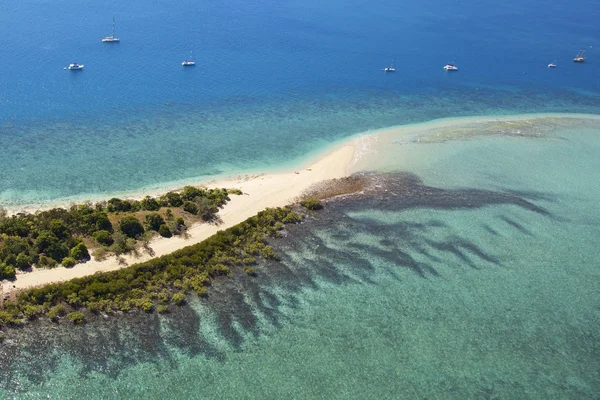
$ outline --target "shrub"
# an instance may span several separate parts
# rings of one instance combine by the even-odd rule
[[[113,198],[108,201],[107,208],[107,212],[112,212],[131,211],[132,206],[130,202],[126,200],[122,200],[117,198]]]
[[[160,206],[156,199],[153,198],[149,196],[147,196],[142,200],[140,201],[140,205],[141,209],[151,211],[156,211],[160,209]]]
[[[71,257],[65,257],[62,261],[61,263],[64,267],[69,268],[70,268],[76,265],[77,264],[77,260]]]
[[[235,188],[231,189],[229,189],[227,190],[228,194],[239,195],[243,195],[243,194],[242,190]]]
[[[90,256],[87,248],[84,243],[80,243],[73,247],[70,251],[70,257],[76,260],[77,261],[86,261],[90,260]]]
[[[92,236],[99,244],[103,245],[108,246],[112,245],[114,241],[110,232],[106,230],[101,230],[94,232]]]
[[[46,268],[50,269],[56,267],[57,263],[55,260],[49,257],[45,256],[40,256],[36,266],[42,268]]]
[[[66,311],[65,306],[60,304],[51,308],[48,312],[48,317],[53,321],[57,321],[59,316],[61,316],[65,315]]]
[[[195,199],[203,194],[203,190],[193,186],[185,186],[182,191],[180,195],[183,200],[192,201],[196,200]]]
[[[163,237],[164,237],[168,238],[172,236],[172,234],[167,225],[165,224],[161,224],[158,230],[158,233]]]
[[[171,301],[175,304],[179,306],[183,305],[186,301],[186,297],[184,293],[178,292],[172,296]]]
[[[71,312],[67,314],[66,317],[76,325],[83,323],[85,320],[85,315],[81,312]]]
[[[323,205],[321,201],[315,198],[309,198],[311,199],[307,199],[300,202],[300,205],[306,208],[306,209],[314,211],[319,210],[323,208]]]
[[[244,269],[245,273],[250,276],[256,276],[256,272],[255,268],[246,266]]]
[[[157,231],[159,230],[160,226],[165,224],[165,222],[163,218],[157,213],[151,213],[145,216],[145,224],[147,228],[147,229]]]
[[[178,207],[182,206],[183,202],[183,201],[180,194],[176,192],[167,192],[163,197],[163,199],[167,202],[169,206],[174,207]]]
[[[14,267],[10,265],[0,264],[0,280],[5,279],[14,279],[16,275],[16,272]]]
[[[119,222],[119,228],[123,234],[131,238],[135,238],[144,233],[144,229],[141,223],[135,217],[131,216],[123,217]]]
[[[198,206],[194,203],[190,201],[185,201],[183,204],[183,209],[184,211],[189,213],[195,215],[198,213]]]
[[[32,265],[32,261],[31,257],[22,252],[21,251],[16,258],[15,263],[16,268],[23,270],[29,269]]]
[[[157,308],[157,312],[160,313],[164,313],[168,312],[169,308],[168,305],[158,305]]]
[[[100,247],[94,251],[93,256],[96,261],[100,261],[104,260],[108,257],[110,252],[107,248],[103,247]]]

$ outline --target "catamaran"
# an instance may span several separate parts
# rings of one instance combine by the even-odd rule
[[[102,38],[102,42],[104,42],[111,43],[120,42],[120,39],[116,37],[115,36],[115,19],[113,16],[112,33],[112,34],[113,35]]]
[[[586,51],[583,49],[579,51],[579,52],[574,59],[574,62],[581,63],[583,63],[585,60],[585,55]]]
[[[84,66],[83,64],[79,64],[75,62],[72,62],[68,67],[69,70],[81,70],[85,67]]]
[[[395,66],[395,59],[394,57],[392,64],[389,66],[384,68],[383,71],[388,72],[394,72],[396,71]]]
[[[193,52],[191,52],[190,55],[190,57],[182,62],[182,66],[195,66],[196,62],[195,64]]]

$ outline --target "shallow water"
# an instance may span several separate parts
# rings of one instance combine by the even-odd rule
[[[296,166],[337,140],[368,130],[444,117],[539,112],[571,112],[598,113],[600,86],[596,37],[597,3],[579,0],[574,8],[570,2],[463,2],[460,8],[435,0],[408,4],[384,3],[375,7],[361,0],[349,7],[343,2],[267,1],[212,4],[203,1],[153,2],[150,8],[145,1],[33,1],[23,4],[11,0],[0,5],[0,51],[4,56],[0,77],[0,171],[0,205],[13,206],[46,203],[66,198],[88,198],[203,180],[212,177]],[[119,45],[101,44],[100,38],[110,33],[111,17],[116,16]],[[588,49],[589,62],[579,66],[570,60],[582,45]],[[179,64],[194,49],[198,67],[183,69]],[[385,75],[381,70],[396,55],[399,73]],[[62,69],[71,60],[87,65],[79,74]],[[454,59],[461,69],[457,74],[444,73],[441,66]],[[552,71],[544,66],[555,59],[560,67]]]
[[[559,127],[545,137],[490,136],[411,145],[403,153],[429,155],[413,172],[375,175],[376,184],[364,195],[331,202],[326,209],[290,231],[289,237],[272,241],[283,258],[282,262],[260,266],[258,277],[250,280],[238,274],[212,288],[210,298],[167,317],[135,317],[89,323],[85,328],[49,328],[42,336],[24,329],[21,344],[3,345],[3,387],[17,398],[135,398],[282,398],[452,398],[571,399],[594,398],[600,391],[598,344],[600,337],[599,267],[600,251],[596,245],[600,232],[599,208],[600,129]]]

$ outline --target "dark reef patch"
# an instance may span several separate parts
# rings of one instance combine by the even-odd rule
[[[142,362],[167,364],[174,368],[178,367],[172,352],[174,348],[190,356],[200,355],[219,360],[226,355],[200,333],[204,318],[192,307],[198,300],[215,316],[218,336],[239,350],[246,334],[262,335],[261,321],[265,320],[274,327],[280,327],[288,321],[287,314],[281,311],[282,306],[293,309],[300,307],[300,291],[307,288],[318,290],[323,282],[339,285],[357,284],[372,285],[374,271],[383,269],[391,279],[400,280],[399,268],[408,269],[424,279],[436,279],[440,274],[435,267],[447,255],[459,260],[471,268],[502,267],[502,261],[463,236],[453,236],[444,241],[432,240],[427,231],[447,228],[442,221],[423,223],[406,222],[386,223],[355,215],[368,210],[397,213],[407,209],[473,209],[498,205],[511,205],[547,217],[553,216],[538,203],[552,201],[549,197],[539,193],[461,189],[444,189],[427,186],[415,175],[403,173],[382,175],[363,174],[370,184],[362,193],[339,197],[327,202],[325,209],[309,215],[302,224],[290,225],[282,237],[268,241],[281,257],[281,262],[265,261],[256,266],[257,277],[250,277],[241,270],[234,270],[231,277],[215,279],[205,299],[190,298],[192,306],[172,307],[167,314],[133,312],[107,317],[99,317],[81,326],[56,325],[44,320],[19,328],[11,329],[9,337],[0,346],[0,387],[18,393],[17,375],[24,375],[33,383],[42,384],[57,367],[62,355],[68,355],[81,363],[81,377],[97,371],[115,378],[126,367]],[[523,223],[502,215],[502,220],[517,231],[532,234]],[[358,233],[378,239],[367,243],[356,239]],[[482,228],[498,236],[497,230],[483,224]]]

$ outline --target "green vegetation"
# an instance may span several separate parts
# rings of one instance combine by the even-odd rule
[[[311,198],[300,201],[300,205],[302,206],[309,210],[316,211],[314,210],[319,210],[323,208],[323,204],[322,203],[319,199],[315,198]]]
[[[164,237],[183,234],[186,229],[186,220],[193,222],[198,220],[211,221],[219,210],[229,199],[227,189],[209,189],[187,186],[180,192],[170,192],[157,198],[147,197],[139,201],[114,198],[106,202],[74,205],[67,209],[57,208],[32,214],[24,213],[8,216],[7,212],[0,208],[0,280],[15,278],[16,269],[26,271],[34,265],[40,268],[52,268],[60,264],[70,266],[90,259],[89,247],[94,248],[94,255],[106,257],[112,254],[118,255],[132,251],[139,245],[138,241],[148,241],[151,236],[157,233]]]
[[[240,268],[250,275],[256,274],[253,267],[259,257],[276,260],[280,258],[267,241],[267,237],[278,237],[285,224],[300,222],[303,217],[289,208],[274,208],[263,211],[241,223],[216,234],[202,242],[179,250],[173,253],[122,269],[24,291],[19,294],[16,301],[5,301],[0,312],[0,326],[12,326],[21,324],[25,319],[34,319],[44,315],[55,321],[62,315],[76,324],[83,322],[85,318],[84,312],[103,312],[107,313],[135,309],[151,312],[155,309],[160,312],[168,311],[168,304],[183,305],[186,301],[186,294],[193,292],[200,296],[206,296],[208,286],[214,277],[230,275],[232,268]]]
[[[85,314],[81,313],[83,312],[78,312],[74,311],[67,314],[66,317],[75,324],[80,324],[84,322],[85,320]]]

